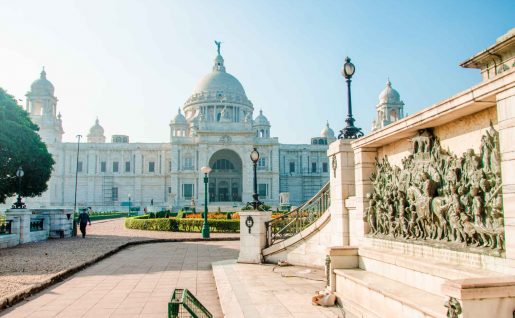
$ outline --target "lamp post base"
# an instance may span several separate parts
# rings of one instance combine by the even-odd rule
[[[208,223],[205,221],[204,221],[202,229],[202,238],[205,239],[209,239],[210,237],[210,232]]]
[[[348,126],[341,130],[338,136],[338,139],[357,139],[361,137],[363,137],[364,134],[360,128],[353,126]]]

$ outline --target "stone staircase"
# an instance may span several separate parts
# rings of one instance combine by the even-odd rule
[[[406,254],[405,251],[368,246],[357,248],[348,247],[332,248],[329,254],[331,258],[331,274],[330,283],[344,309],[358,317],[443,317],[448,317],[446,303],[452,296],[461,303],[462,317],[511,317],[515,304],[514,298],[515,284],[514,277],[475,266],[458,261],[435,256]]]

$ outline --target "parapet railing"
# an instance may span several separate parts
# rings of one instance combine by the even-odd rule
[[[212,318],[213,316],[196,298],[188,289],[178,289],[176,288],[173,293],[172,297],[168,305],[168,318],[181,318],[185,317],[202,318]]]
[[[10,220],[0,219],[0,235],[7,235],[12,233],[12,222],[14,221]]]
[[[295,235],[314,223],[330,206],[330,184],[328,181],[318,193],[305,203],[299,207],[279,217],[266,222],[265,221],[266,237],[266,247],[268,247]]]
[[[30,224],[30,231],[32,232],[36,231],[40,231],[44,229],[44,220],[43,218],[40,218],[36,219],[31,219]]]

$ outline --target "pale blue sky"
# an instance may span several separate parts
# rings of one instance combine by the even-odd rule
[[[317,136],[327,120],[336,132],[343,127],[346,110],[345,83],[340,71],[345,56],[349,55],[356,66],[356,73],[353,79],[353,106],[356,124],[369,132],[378,95],[383,88],[388,75],[406,105],[405,111],[410,114],[452,95],[480,81],[479,71],[459,68],[459,63],[495,42],[496,38],[515,26],[515,1],[229,1],[24,1],[0,0],[0,86],[22,100],[44,64],[59,99],[58,109],[63,115],[65,140],[74,140],[77,133],[86,134],[98,115],[109,139],[111,134],[128,134],[134,142],[165,142],[169,140],[169,122],[191,93],[197,81],[210,70],[216,51],[213,40],[221,40],[227,70],[241,81],[256,110],[262,109],[272,124],[272,134],[285,143],[308,143],[311,136]]]

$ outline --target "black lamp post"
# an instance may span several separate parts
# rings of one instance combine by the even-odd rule
[[[131,207],[131,196],[132,195],[128,194],[128,217],[130,217]]]
[[[202,173],[204,173],[205,196],[204,199],[205,199],[204,206],[204,220],[202,230],[202,238],[206,239],[210,238],[210,234],[208,220],[207,215],[208,217],[208,175],[212,170],[209,166],[205,166],[200,169]]]
[[[259,153],[256,148],[253,148],[253,150],[250,155],[250,157],[253,163],[253,171],[254,175],[253,186],[254,190],[253,197],[254,201],[252,202],[253,206],[254,210],[255,210],[259,209],[257,208],[263,203],[259,201],[257,189],[257,161],[258,163],[260,157]]]
[[[22,202],[21,193],[21,180],[24,175],[24,172],[21,166],[17,169],[16,174],[16,176],[18,180],[18,195],[17,200],[12,206],[13,209],[22,209],[26,208],[26,207],[25,203]]]
[[[355,119],[353,117],[352,113],[351,94],[351,90],[350,86],[352,77],[355,72],[355,66],[351,63],[351,59],[348,57],[346,57],[344,65],[341,72],[345,78],[347,83],[348,93],[348,110],[347,117],[345,121],[346,123],[346,127],[340,131],[339,136],[338,134],[338,139],[356,139],[362,137],[363,133],[360,128],[354,126]]]

